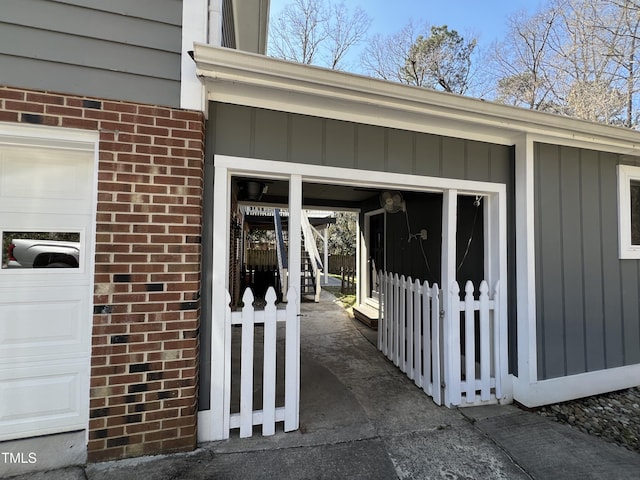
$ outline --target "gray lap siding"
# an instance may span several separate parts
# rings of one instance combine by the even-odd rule
[[[181,45],[182,39],[182,0],[133,1],[118,0],[102,2],[90,0],[61,2],[52,0],[22,0],[18,2],[6,2],[2,7],[2,26],[0,30],[0,84],[10,86],[68,93],[178,107],[180,100]]]

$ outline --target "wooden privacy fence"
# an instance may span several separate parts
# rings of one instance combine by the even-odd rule
[[[268,266],[270,267],[278,264],[275,249],[262,250],[252,249],[248,249],[245,254],[245,259],[244,263],[255,267],[262,266]]]
[[[229,352],[225,364],[225,376],[227,383],[225,390],[225,427],[227,432],[232,429],[240,428],[240,437],[244,438],[252,436],[253,426],[262,424],[262,434],[266,436],[275,434],[275,423],[284,421],[284,431],[298,430],[299,392],[299,328],[297,312],[297,293],[293,288],[287,292],[288,302],[286,310],[276,309],[276,294],[272,286],[265,295],[266,305],[264,310],[255,310],[253,306],[254,296],[249,287],[243,292],[243,311],[233,312],[227,307],[225,318],[226,324],[225,352]],[[231,402],[231,389],[232,375],[237,374],[232,369],[232,325],[240,328],[240,365],[239,380],[240,384],[239,413],[232,413]],[[276,356],[278,322],[284,323],[285,339],[284,364],[284,406],[276,406],[276,391],[278,374]],[[254,369],[254,353],[261,350],[256,348],[256,325],[263,326],[263,352],[262,367],[262,379]],[[254,409],[254,390],[260,390],[260,381],[262,389],[262,409]]]
[[[279,270],[276,265],[266,266],[261,266],[245,265],[241,271],[241,279],[240,286],[242,291],[249,287],[251,288],[255,296],[263,299],[269,286],[273,286],[276,290],[279,299],[283,298],[282,297],[281,285],[279,275]]]
[[[356,288],[356,274],[355,269],[347,269],[343,267],[341,270],[341,290],[340,290],[342,294],[355,294]]]
[[[356,264],[354,255],[349,255],[331,254],[328,259],[328,272],[334,274],[340,274],[342,268],[355,270]]]
[[[419,387],[437,403],[450,406],[494,403],[503,397],[501,375],[506,370],[506,347],[500,337],[499,318],[499,284],[495,288],[494,298],[490,299],[488,283],[484,281],[480,284],[478,300],[474,298],[474,288],[472,282],[467,282],[465,288],[465,298],[460,300],[458,283],[453,282],[447,308],[442,303],[442,292],[436,284],[432,285],[389,273],[380,271],[380,316],[378,330],[378,348],[384,354]]]

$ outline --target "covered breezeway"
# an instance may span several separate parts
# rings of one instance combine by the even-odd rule
[[[288,188],[289,230],[289,304],[286,310],[272,309],[272,313],[249,311],[250,320],[245,320],[245,311],[232,313],[229,307],[229,215],[214,214],[213,289],[213,314],[211,344],[212,363],[210,388],[212,408],[200,412],[200,439],[204,441],[228,438],[230,430],[241,428],[241,436],[250,436],[252,427],[269,422],[284,422],[285,432],[300,429],[300,385],[307,373],[301,359],[301,336],[304,329],[304,313],[295,293],[300,290],[300,234],[300,217],[302,208],[315,208],[326,205],[307,205],[303,196],[304,184],[326,186],[324,201],[336,206],[336,199],[331,199],[332,185],[341,188],[347,186],[355,191],[400,189],[411,192],[436,192],[442,195],[440,279],[442,285],[450,285],[455,282],[458,270],[456,239],[458,197],[473,196],[483,199],[484,239],[483,265],[484,277],[492,285],[497,285],[500,278],[506,278],[506,194],[504,185],[484,182],[364,171],[220,156],[215,157],[214,201],[217,212],[229,212],[232,201],[230,196],[232,179],[239,176],[284,181]],[[241,374],[247,395],[241,395],[239,417],[233,417],[231,410],[233,375],[231,345],[236,326],[251,332],[251,338],[242,339],[242,350],[254,344],[253,333],[264,327],[265,336],[276,327],[279,321],[287,334],[285,342],[284,389],[285,405],[272,411],[253,409],[251,386],[255,372]],[[496,331],[494,347],[504,353],[493,366],[495,374],[506,377],[506,315],[493,320]],[[359,296],[363,295],[364,285],[370,285],[369,280],[362,280],[363,269],[368,257],[368,245],[360,231],[358,265],[361,278]],[[461,342],[445,327],[441,341],[446,352],[448,342]],[[270,378],[264,377],[263,384],[276,383],[279,374],[274,370]],[[442,289],[442,303],[449,305],[450,290]],[[506,303],[506,282],[499,285],[502,301]],[[241,363],[254,364],[254,351]],[[268,427],[265,434],[270,435],[274,429]],[[457,403],[445,400],[449,407]],[[443,325],[453,324],[443,318]],[[274,396],[277,389],[269,387]],[[445,376],[448,365],[444,363]],[[269,349],[265,343],[264,352]]]

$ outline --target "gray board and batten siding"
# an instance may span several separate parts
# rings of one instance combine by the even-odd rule
[[[215,154],[288,162],[407,174],[503,183],[511,190],[513,181],[512,147],[441,136],[336,120],[222,103],[216,103],[215,108]]]
[[[618,259],[617,164],[640,165],[640,158],[547,144],[535,144],[535,213],[536,289],[538,376],[540,380],[640,363],[640,260]]]
[[[176,107],[180,104],[181,46],[182,40],[182,0],[21,0],[17,1],[2,1],[0,8],[0,85],[10,86]]]

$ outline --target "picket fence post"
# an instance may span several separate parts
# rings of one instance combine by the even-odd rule
[[[265,296],[266,305],[264,310],[265,314],[264,333],[264,357],[263,380],[263,409],[262,432],[264,436],[275,435],[276,387],[276,357],[277,335],[277,308],[275,304],[277,296],[273,287],[269,287]]]

